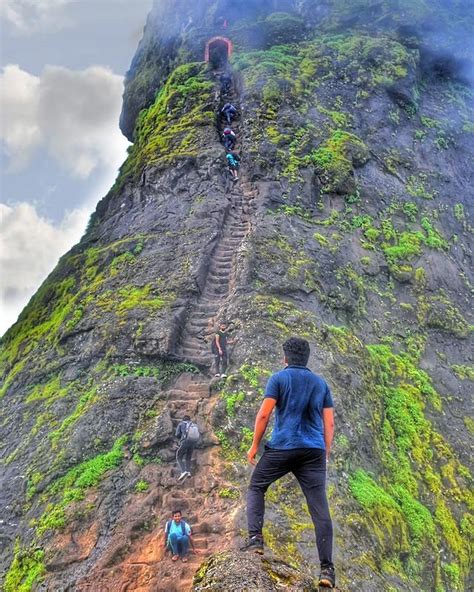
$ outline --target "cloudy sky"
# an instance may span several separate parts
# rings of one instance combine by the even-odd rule
[[[0,168],[0,336],[10,326],[63,253],[79,240],[95,205],[111,186],[125,157],[128,143],[118,128],[124,72],[128,69],[153,0],[0,0]]]

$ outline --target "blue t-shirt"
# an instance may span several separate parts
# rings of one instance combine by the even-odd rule
[[[289,366],[283,370],[272,375],[267,384],[265,392],[265,398],[271,398],[276,400],[275,413],[275,422],[272,436],[268,446],[275,449],[317,448],[325,449],[323,420],[322,415],[323,408],[333,408],[333,402],[330,390],[326,382],[320,377],[304,366]]]
[[[172,533],[173,534],[177,534],[179,538],[180,537],[183,536],[183,529],[181,523],[185,524],[184,525],[184,533],[189,536],[191,533],[191,529],[189,525],[183,520],[180,521],[180,523],[177,523],[173,520],[169,521],[171,522],[169,529],[168,536],[168,540]],[[168,525],[167,525],[165,529],[165,533],[167,531]]]

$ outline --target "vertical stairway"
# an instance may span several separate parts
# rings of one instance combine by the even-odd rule
[[[149,494],[129,501],[128,510],[124,512],[98,563],[75,586],[76,592],[190,592],[195,572],[208,555],[224,550],[233,544],[235,537],[234,515],[238,507],[236,501],[219,494],[230,485],[225,480],[225,474],[210,419],[218,396],[211,396],[210,379],[206,371],[199,374],[182,373],[166,391],[167,405],[174,429],[186,414],[198,424],[202,438],[193,454],[190,478],[178,484],[179,468],[172,462],[145,465],[141,470],[140,478],[145,478],[150,485]],[[212,363],[210,343],[219,319],[231,294],[236,273],[236,256],[251,227],[253,207],[251,202],[257,193],[245,178],[234,185],[229,178],[228,204],[219,238],[211,255],[202,291],[189,311],[176,351],[180,358],[203,367],[210,367]],[[164,555],[162,544],[165,523],[174,509],[182,509],[184,519],[191,525],[197,555],[189,554],[187,562],[172,562],[170,557]],[[134,519],[138,525],[143,524],[143,516],[155,516],[155,527],[148,533],[141,533],[139,537],[134,536]],[[221,97],[221,103],[232,102],[238,107],[233,90]],[[218,128],[221,134],[225,122],[220,118]],[[168,452],[172,453],[174,444],[170,439]],[[238,132],[239,122],[232,126]]]
[[[234,190],[231,195],[231,206],[224,223],[221,236],[210,258],[208,271],[203,289],[196,303],[190,312],[182,334],[177,354],[187,361],[209,367],[211,363],[210,350],[210,342],[213,332],[218,321],[217,315],[229,294],[231,282],[234,272],[234,259],[245,237],[250,229],[250,218],[244,207],[244,197]]]
[[[203,366],[209,367],[212,363],[210,351],[210,344],[215,327],[219,321],[218,314],[230,293],[231,282],[234,275],[235,263],[235,257],[244,239],[250,230],[252,206],[250,201],[256,194],[251,188],[249,183],[237,184],[232,186],[229,194],[230,200],[230,205],[223,224],[221,236],[210,258],[208,270],[204,287],[197,301],[189,313],[176,353],[184,360]],[[239,110],[239,102],[235,100],[234,85],[229,93],[221,94],[221,110],[223,103],[232,102]],[[227,124],[220,113],[217,124],[220,137],[223,129]],[[239,124],[235,119],[231,127],[239,134]]]

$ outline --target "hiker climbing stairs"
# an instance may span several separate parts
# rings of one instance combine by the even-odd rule
[[[235,275],[235,258],[243,241],[251,229],[251,214],[252,210],[251,199],[256,195],[247,186],[243,192],[242,188],[232,187],[229,194],[230,203],[226,213],[220,237],[211,255],[204,286],[196,302],[189,313],[177,350],[178,356],[185,360],[200,366],[210,367],[212,361],[210,354],[210,338],[217,322],[218,315],[222,310],[230,293],[232,280]],[[221,96],[221,103],[219,107],[218,130],[220,136],[225,124],[223,117],[220,111],[223,102],[233,101],[235,97],[233,88]]]

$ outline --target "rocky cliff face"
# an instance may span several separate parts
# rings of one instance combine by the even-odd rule
[[[472,20],[465,4],[366,2],[295,2],[170,2],[156,2],[129,74],[121,127],[135,141],[113,189],[99,204],[82,242],[64,257],[2,340],[1,445],[0,533],[2,581],[5,590],[188,590],[204,555],[234,547],[245,524],[246,453],[266,377],[280,366],[280,343],[291,334],[305,335],[312,345],[311,368],[327,377],[336,400],[337,430],[328,489],[336,528],[336,559],[341,590],[468,590],[473,524],[468,442],[472,440],[469,391],[472,387],[470,174],[473,154],[472,97],[459,34]],[[299,490],[289,478],[270,490],[265,537],[270,550],[300,570],[303,583],[317,572],[312,526]],[[178,567],[163,559],[159,545],[165,520],[178,504],[194,526],[201,555]],[[203,434],[193,478],[177,488],[172,429],[186,412],[196,416]],[[230,97],[241,111],[235,125],[243,158],[239,184],[230,183],[219,138],[219,108]],[[217,382],[209,378],[209,338],[219,317],[235,322],[230,378]],[[202,62],[206,41],[220,35],[233,41],[231,95],[221,97],[213,68]],[[230,554],[222,572],[222,556],[211,559],[195,575],[195,590],[221,589],[240,565]],[[262,587],[276,575],[267,564],[258,575]],[[303,589],[290,565],[281,577]]]

